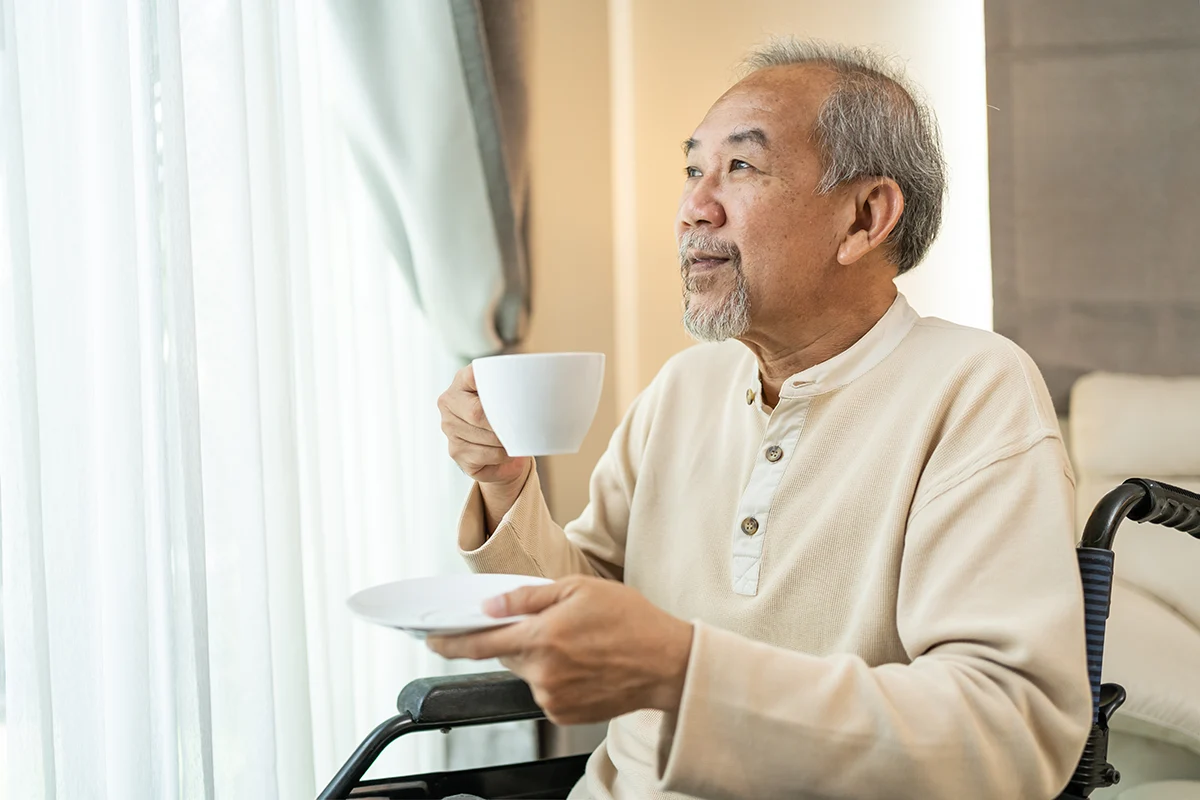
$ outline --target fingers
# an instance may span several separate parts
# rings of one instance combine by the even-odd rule
[[[506,484],[519,481],[523,484],[529,468],[526,458],[510,458],[488,421],[476,389],[473,368],[469,364],[457,373],[451,385],[437,400],[442,420],[441,426],[447,440],[449,454],[465,474],[482,484]]]
[[[445,416],[447,412],[473,426],[490,431],[491,427],[487,422],[483,407],[478,395],[472,366],[468,365],[457,372],[450,386],[438,399],[438,404]]]
[[[478,395],[473,392],[473,374],[469,365],[457,374],[451,386],[437,399],[442,422],[441,427],[448,441],[451,457],[469,473],[485,467],[503,464],[508,460],[508,455],[488,422]]]
[[[499,442],[488,422],[481,403],[475,395],[456,393],[451,388],[440,397],[438,403],[441,412],[443,430],[450,434],[450,428],[469,440],[485,444]]]
[[[481,477],[486,473],[491,474],[495,473],[497,468],[505,464],[507,459],[502,449],[487,448],[471,445],[465,446],[461,445],[452,449],[451,456],[467,476],[474,478]]]
[[[523,587],[508,593],[486,600],[483,607],[484,612],[494,617],[512,616],[538,613],[555,604],[562,598],[565,584],[558,582],[550,584]]]
[[[478,660],[516,656],[521,653],[525,637],[525,632],[519,629],[523,627],[519,623],[480,632],[451,636],[431,636],[426,639],[426,644],[429,649],[447,659],[463,659]]]
[[[443,432],[449,441],[456,441],[470,445],[502,449],[502,445],[495,433],[489,429],[480,428],[472,425],[448,412],[443,412],[441,427]]]
[[[448,454],[468,476],[484,482],[511,479],[522,470],[522,464],[511,458],[493,433],[470,426],[460,420],[443,416],[443,431],[446,436]]]
[[[474,478],[494,479],[490,474],[494,467],[504,467],[510,460],[502,445],[488,423],[477,394],[472,391],[474,387],[473,370],[468,366],[457,374],[450,388],[439,397],[438,404],[442,420],[442,429],[447,439],[449,454],[464,472]]]
[[[477,393],[477,387],[473,370],[473,364],[468,364],[457,372],[451,385],[471,393]]]

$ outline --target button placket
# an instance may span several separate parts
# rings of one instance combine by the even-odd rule
[[[731,533],[731,567],[732,589],[739,594],[752,596],[757,593],[761,560],[765,542],[770,527],[769,520],[772,503],[800,436],[811,401],[809,397],[783,397],[770,416],[759,450],[759,456],[754,461],[749,479],[738,506]]]

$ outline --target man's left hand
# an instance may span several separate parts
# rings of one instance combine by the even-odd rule
[[[661,610],[636,591],[619,582],[589,577],[570,577],[548,585],[525,587],[488,601],[484,611],[496,617],[531,614],[530,618],[499,629],[448,637],[429,637],[427,645],[445,658],[495,659],[530,684],[536,702],[556,724],[581,724],[604,721],[635,710],[650,708],[673,712],[679,709],[692,638],[692,625]]]

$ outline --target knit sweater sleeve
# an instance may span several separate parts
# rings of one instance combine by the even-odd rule
[[[910,516],[900,576],[897,625],[910,661],[870,667],[856,655],[817,656],[773,647],[697,621],[680,710],[664,718],[659,741],[659,788],[712,798],[787,796],[794,793],[831,798],[945,799],[972,798],[1052,798],[1067,784],[1090,728],[1091,701],[1086,666],[1081,586],[1073,553],[1072,485],[1059,438],[1048,435],[1015,452],[1002,453],[924,501]]]

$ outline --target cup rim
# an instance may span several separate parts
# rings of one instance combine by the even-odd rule
[[[481,361],[490,361],[529,358],[533,357],[550,358],[558,358],[588,356],[594,356],[605,357],[605,353],[596,351],[554,351],[556,352],[534,353],[519,353],[501,354],[476,358],[472,360],[472,364]]]

